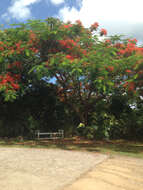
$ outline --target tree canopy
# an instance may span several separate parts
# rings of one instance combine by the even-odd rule
[[[49,18],[44,20],[30,20],[25,23],[15,25],[11,25],[11,27],[0,31],[0,93],[1,101],[6,102],[22,99],[27,94],[35,91],[37,87],[39,88],[41,84],[49,89],[49,85],[54,87],[55,91],[55,95],[60,104],[63,104],[69,112],[74,113],[79,118],[79,122],[89,125],[91,122],[91,116],[101,102],[105,105],[112,103],[111,109],[115,113],[113,110],[114,104],[118,98],[114,97],[127,97],[128,104],[135,103],[142,96],[143,92],[142,83],[143,85],[143,47],[137,45],[137,39],[126,39],[121,36],[107,36],[107,31],[99,26],[97,22],[93,23],[89,28],[85,28],[79,20],[74,23],[69,22],[65,23],[56,18]],[[124,107],[126,103],[122,105]]]

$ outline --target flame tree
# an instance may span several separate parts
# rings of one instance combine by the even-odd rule
[[[26,24],[19,24],[19,26],[9,28],[0,32],[0,65],[1,69],[0,78],[0,87],[1,97],[4,97],[5,101],[9,101],[15,99],[18,95],[22,96],[26,91],[32,87],[33,83],[38,83],[39,80],[47,81],[47,83],[54,83],[57,87],[57,94],[61,102],[78,115],[80,121],[88,126],[89,116],[92,110],[92,106],[97,104],[101,100],[107,101],[117,91],[122,94],[126,94],[133,97],[142,95],[142,86],[143,82],[142,78],[143,70],[143,48],[137,46],[137,42],[136,39],[123,39],[118,36],[113,36],[107,37],[107,31],[99,26],[97,22],[93,23],[89,28],[85,28],[79,20],[72,24],[69,22],[65,23],[57,19],[49,18],[43,21],[39,20],[28,21]],[[102,40],[100,40],[100,36],[104,36]]]

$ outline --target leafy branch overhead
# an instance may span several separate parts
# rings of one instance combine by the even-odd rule
[[[128,93],[131,95],[141,95],[143,82],[142,78],[143,68],[143,48],[137,46],[137,42],[136,39],[124,39],[119,36],[107,36],[107,31],[99,26],[97,22],[93,23],[89,28],[85,28],[79,20],[74,23],[69,22],[65,23],[57,19],[51,18],[44,20],[30,20],[26,23],[15,25],[0,32],[1,33],[0,38],[0,88],[1,94],[7,102],[14,99],[21,93],[31,87],[33,81],[47,79],[47,82],[52,82],[56,84],[58,88],[58,93],[60,100],[69,104],[73,104],[73,100],[77,104],[81,101],[82,103],[87,104],[91,98],[104,98],[111,95],[115,89],[119,89],[124,93]]]

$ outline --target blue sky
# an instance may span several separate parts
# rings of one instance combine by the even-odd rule
[[[97,0],[0,0],[0,24],[3,24],[7,22],[11,23],[24,21],[28,19],[44,19],[48,17],[57,17],[65,21],[71,20],[73,22],[78,19],[80,19],[86,27],[95,22],[99,22],[101,28],[107,29],[109,35],[118,34],[125,34],[130,37],[136,38],[140,41],[143,41],[143,13],[142,9],[143,5],[143,0],[122,0],[118,1],[114,0],[101,0],[103,1]]]
[[[70,9],[74,8],[79,11],[82,0],[3,0],[5,1],[0,1],[0,19],[1,23],[7,21],[12,22],[23,21],[29,19],[45,19],[45,18],[53,16],[54,17],[58,17],[59,13],[59,12],[63,7],[67,7]]]

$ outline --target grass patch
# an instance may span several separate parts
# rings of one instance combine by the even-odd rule
[[[118,155],[129,156],[139,158],[143,158],[143,143],[137,142],[120,140],[112,141],[90,141],[77,138],[66,138],[68,139],[58,140],[40,140],[42,141],[30,140],[19,141],[12,139],[0,140],[0,147],[15,147],[34,148],[57,148],[66,150],[70,150],[74,151],[75,150],[82,151],[86,151],[98,153],[102,153],[112,155]]]

